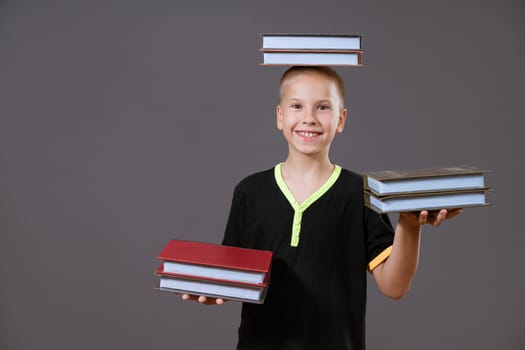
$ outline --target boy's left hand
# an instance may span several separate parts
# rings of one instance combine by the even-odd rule
[[[438,226],[446,220],[454,217],[461,213],[464,210],[460,208],[458,209],[449,209],[451,210],[443,209],[439,210],[431,211],[424,210],[420,212],[401,212],[399,215],[399,219],[411,225],[418,225],[429,224],[434,226]]]

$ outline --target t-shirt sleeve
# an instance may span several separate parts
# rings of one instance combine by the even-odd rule
[[[244,216],[245,208],[245,198],[242,191],[236,185],[233,196],[230,210],[228,218],[222,243],[224,245],[231,246],[235,246],[242,247],[243,243],[242,236],[243,238],[245,214]]]
[[[367,231],[367,243],[368,265],[368,269],[372,271],[389,257],[392,248],[394,233],[390,220],[387,214],[379,214],[370,209],[365,207],[365,219]]]

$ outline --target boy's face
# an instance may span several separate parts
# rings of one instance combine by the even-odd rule
[[[328,155],[329,148],[335,134],[343,131],[347,112],[343,107],[336,83],[329,78],[316,72],[302,72],[289,77],[283,82],[281,90],[281,100],[276,109],[278,130],[282,130],[289,145],[289,151],[307,155]]]

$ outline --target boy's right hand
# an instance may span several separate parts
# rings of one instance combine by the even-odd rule
[[[199,296],[195,295],[183,294],[182,296],[182,300],[191,300],[196,301],[202,304],[209,305],[221,305],[225,303],[224,299],[220,298],[214,298],[203,296],[204,295]]]

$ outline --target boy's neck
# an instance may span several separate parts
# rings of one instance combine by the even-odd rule
[[[312,176],[317,178],[321,177],[330,176],[333,170],[334,166],[328,157],[313,157],[305,155],[293,156],[289,154],[282,167],[282,171],[289,177],[298,177],[303,178]]]
[[[302,203],[320,188],[328,179],[333,174],[334,166],[327,157],[321,158],[305,157],[307,156],[297,157],[293,157],[289,156],[281,167],[281,175],[286,185],[298,203]]]

